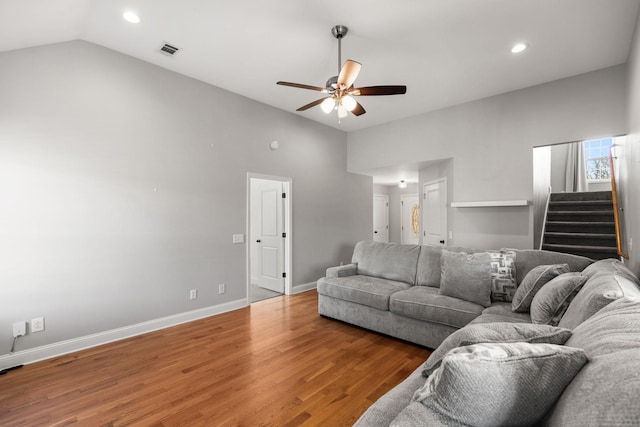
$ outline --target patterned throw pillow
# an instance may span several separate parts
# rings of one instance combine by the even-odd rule
[[[493,302],[511,302],[517,289],[515,259],[517,254],[513,251],[507,250],[501,250],[499,251],[488,251],[491,258],[491,298]]]

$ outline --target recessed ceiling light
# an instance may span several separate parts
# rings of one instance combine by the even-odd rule
[[[528,45],[524,43],[517,43],[519,44],[514,45],[511,50],[512,53],[518,53],[522,52],[528,48]]]
[[[128,11],[123,14],[123,18],[128,22],[136,24],[140,22],[140,19],[138,15],[131,11]]]

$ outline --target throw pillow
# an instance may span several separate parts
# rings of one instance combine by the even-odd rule
[[[491,267],[490,262],[491,258],[489,254],[485,252],[470,254],[459,252],[452,252],[443,248],[441,258],[441,284],[439,293],[471,302],[487,307],[491,305]]]
[[[568,264],[555,264],[551,265],[542,265],[535,267],[523,278],[522,282],[515,292],[512,303],[512,310],[515,312],[528,312],[532,301],[535,295],[543,285],[559,275],[570,271]]]
[[[577,272],[572,272],[560,275],[553,279],[543,287],[538,292],[533,299],[530,310],[532,322],[538,324],[545,324],[557,326],[568,307],[571,302],[583,286],[588,278]]]
[[[514,342],[545,343],[563,345],[572,335],[571,330],[547,325],[538,325],[527,323],[512,323],[500,322],[497,323],[470,324],[448,336],[430,356],[424,365],[423,376],[427,377],[440,366],[442,360],[451,349],[481,343],[509,343]]]
[[[511,250],[501,250],[499,251],[488,251],[491,258],[491,300],[495,302],[511,302],[515,293],[517,288],[516,279],[516,272],[515,263],[516,253]]]
[[[444,359],[441,366],[426,380],[425,385],[415,392],[413,400],[418,401],[431,410],[452,421],[466,425],[491,427],[502,425],[514,425],[523,426],[536,425],[552,407],[565,388],[586,363],[588,359],[583,349],[549,344],[534,344],[519,342],[504,344],[478,344],[454,349]]]

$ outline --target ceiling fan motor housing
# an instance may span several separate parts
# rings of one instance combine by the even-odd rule
[[[326,89],[330,92],[328,93],[333,93],[337,87],[338,76],[334,76],[330,78],[329,78],[326,83]]]
[[[348,29],[346,26],[342,25],[337,25],[331,29],[331,32],[334,37],[338,39],[343,38],[348,33]]]

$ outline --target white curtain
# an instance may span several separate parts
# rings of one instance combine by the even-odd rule
[[[586,164],[584,152],[584,147],[582,141],[579,141],[568,144],[565,184],[565,191],[570,192],[584,192],[588,191],[588,186],[586,176]]]

